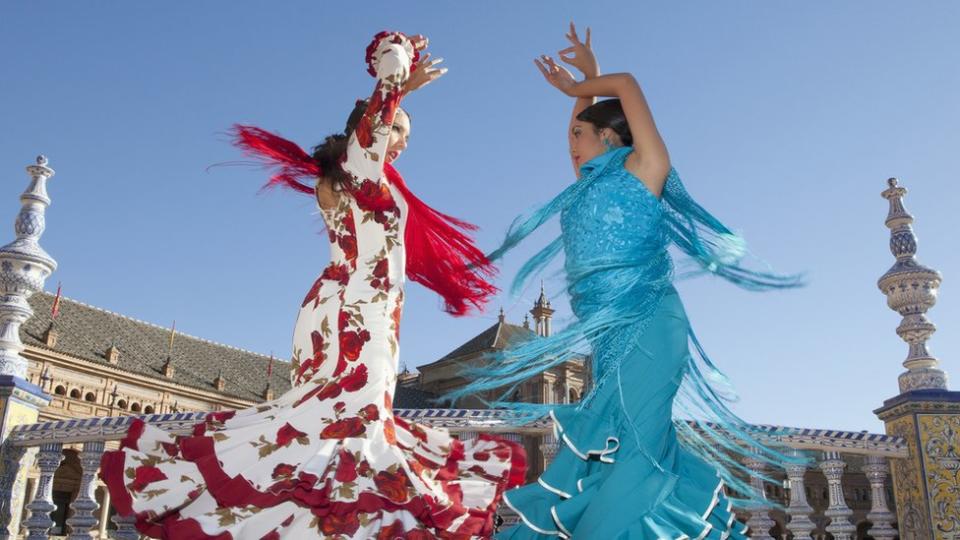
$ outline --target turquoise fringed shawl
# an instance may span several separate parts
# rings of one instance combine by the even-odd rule
[[[589,352],[601,343],[606,351],[628,349],[617,344],[643,332],[667,291],[671,290],[675,272],[667,247],[674,246],[684,255],[679,278],[712,273],[745,289],[760,291],[801,286],[800,276],[787,276],[745,268],[741,263],[747,253],[745,241],[693,200],[673,168],[669,173],[660,200],[623,167],[631,148],[625,147],[609,151],[582,166],[580,180],[566,188],[552,200],[528,216],[514,220],[501,246],[488,256],[492,260],[498,259],[546,222],[560,213],[563,233],[523,265],[511,285],[514,294],[564,250],[566,286],[577,321],[548,337],[529,339],[490,356],[484,367],[463,369],[472,383],[444,397],[453,401],[471,394],[494,391],[500,396],[488,405],[514,411],[513,421],[523,424],[557,407],[587,408],[599,390],[608,384],[619,384],[619,365],[625,354],[595,358],[593,388],[575,405],[515,403],[506,401],[520,383],[535,375]],[[797,460],[759,441],[750,426],[731,412],[726,403],[737,398],[723,373],[711,362],[691,330],[691,354],[674,405],[675,424],[682,445],[716,467],[730,486],[744,494],[752,492],[735,471],[756,475],[741,465],[744,457],[753,457],[774,466]]]

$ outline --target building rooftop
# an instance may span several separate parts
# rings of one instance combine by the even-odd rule
[[[169,358],[174,369],[173,376],[168,378],[163,375],[163,369],[168,357],[171,329],[132,318],[61,296],[55,328],[58,334],[55,348],[47,347],[45,338],[52,321],[51,311],[55,296],[44,291],[30,297],[29,302],[35,313],[21,328],[21,341],[32,347],[51,350],[92,362],[111,365],[107,358],[107,351],[112,344],[120,351],[115,367],[131,373],[217,393],[213,380],[222,372],[226,384],[220,394],[253,401],[262,401],[266,387],[269,356],[185,334],[177,330]],[[426,408],[433,395],[416,389],[398,387],[394,400],[395,408]],[[276,397],[290,390],[289,363],[275,359],[269,381]]]

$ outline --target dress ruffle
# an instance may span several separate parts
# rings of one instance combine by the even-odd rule
[[[119,451],[105,453],[101,473],[120,515],[136,514],[140,532],[158,538],[199,539],[305,537],[343,534],[350,538],[437,538],[465,538],[488,537],[493,533],[493,516],[505,488],[522,483],[526,466],[524,450],[515,443],[483,435],[474,440],[462,442],[442,431],[394,419],[395,444],[388,444],[387,421],[368,423],[366,436],[337,439],[310,439],[309,448],[299,449],[302,455],[311,457],[290,470],[282,470],[286,464],[257,462],[243,471],[230,470],[225,464],[239,462],[251,441],[250,429],[264,434],[290,425],[285,416],[267,420],[265,413],[240,415],[214,413],[205,423],[198,424],[193,435],[178,437],[135,419]],[[372,488],[358,491],[357,476],[373,478]],[[149,502],[150,510],[138,512],[134,498]],[[300,444],[295,437],[288,444]]]
[[[665,468],[656,468],[646,457],[635,451],[628,455],[620,455],[618,433],[603,427],[606,422],[586,417],[580,412],[575,425],[588,426],[577,429],[552,415],[560,448],[550,467],[536,482],[504,493],[504,503],[520,516],[522,524],[498,536],[498,540],[551,536],[562,538],[644,539],[745,539],[746,527],[735,519],[731,502],[724,493],[724,483],[713,468],[678,447],[673,456],[672,473]],[[622,483],[623,498],[618,498],[618,506],[608,508],[607,529],[578,530],[581,519],[591,506],[597,504],[597,495],[614,476],[613,483]],[[598,421],[596,430],[589,429],[590,421]]]
[[[623,355],[608,383],[597,390],[590,404],[555,406],[550,411],[558,453],[536,483],[504,493],[504,503],[521,516],[521,524],[497,537],[514,540],[551,536],[580,539],[645,539],[744,538],[742,525],[733,518],[732,506],[724,491],[726,485],[715,464],[706,461],[680,444],[675,422],[672,417],[675,396],[691,357],[686,338],[689,326],[677,294],[672,291],[664,297],[644,331],[637,333],[626,331],[608,335],[596,348],[600,363],[611,354]]]

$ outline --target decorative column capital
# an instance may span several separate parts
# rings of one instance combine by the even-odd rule
[[[846,464],[838,452],[832,451],[827,452],[823,452],[823,458],[818,466],[824,473],[828,480],[833,479],[840,479],[846,466]]]
[[[553,435],[554,434],[545,434],[542,438],[539,447],[544,459],[544,466],[545,468],[551,464],[559,449],[559,443]]]
[[[865,457],[862,469],[866,477],[872,484],[875,482],[884,482],[889,474],[890,468],[885,457],[869,455]]]

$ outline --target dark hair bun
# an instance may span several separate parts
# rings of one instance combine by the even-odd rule
[[[583,110],[577,116],[578,120],[592,124],[597,130],[608,128],[612,130],[618,135],[625,146],[633,146],[633,139],[621,103],[619,99],[609,99],[607,100],[599,101]]]

